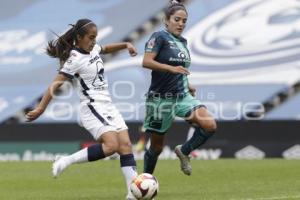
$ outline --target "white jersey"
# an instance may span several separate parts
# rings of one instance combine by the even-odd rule
[[[91,52],[85,52],[80,49],[75,49],[71,50],[69,59],[65,63],[60,71],[60,73],[70,78],[76,77],[79,81],[80,99],[83,102],[87,101],[91,102],[98,101],[111,102],[111,98],[108,90],[108,86],[107,81],[104,77],[104,69],[103,62],[100,56],[101,47],[96,44]]]
[[[70,52],[70,56],[62,68],[59,73],[71,78],[77,77],[80,83],[79,86],[81,103],[80,108],[80,117],[83,125],[93,136],[97,141],[103,133],[112,132],[119,132],[128,129],[125,122],[116,107],[112,104],[106,79],[104,79],[104,69],[103,62],[100,56],[101,47],[99,45],[95,45],[93,49],[90,53],[84,51],[80,49],[74,49]]]

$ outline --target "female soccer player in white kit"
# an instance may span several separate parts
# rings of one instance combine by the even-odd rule
[[[58,58],[62,66],[59,71],[59,73],[44,95],[41,101],[37,107],[26,115],[28,121],[32,121],[38,118],[42,114],[53,97],[53,93],[69,78],[77,78],[80,83],[80,99],[81,103],[80,110],[80,117],[83,125],[93,136],[98,143],[97,144],[81,150],[71,155],[60,157],[54,161],[52,173],[55,178],[70,165],[76,163],[80,163],[102,159],[115,153],[120,154],[120,161],[123,174],[127,184],[128,193],[126,199],[131,200],[136,199],[130,194],[129,185],[132,179],[137,175],[136,168],[136,163],[133,155],[127,127],[120,113],[112,103],[108,88],[107,82],[104,78],[104,67],[100,54],[112,53],[127,48],[131,57],[137,54],[135,47],[129,43],[119,43],[100,46],[96,44],[97,30],[97,26],[90,19],[79,19],[73,27],[55,41],[48,41],[47,54],[52,57]]]

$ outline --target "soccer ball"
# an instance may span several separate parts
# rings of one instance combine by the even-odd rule
[[[133,195],[139,200],[150,200],[154,198],[157,195],[159,187],[159,184],[157,180],[153,175],[147,173],[143,173],[139,175],[131,182],[130,187],[130,189]]]

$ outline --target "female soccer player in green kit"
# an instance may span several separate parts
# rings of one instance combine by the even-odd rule
[[[183,4],[177,1],[172,1],[169,6],[165,11],[165,21],[166,29],[152,34],[145,47],[145,52],[143,62],[143,67],[152,70],[152,76],[150,88],[147,94],[146,107],[146,116],[144,122],[145,131],[150,134],[151,142],[150,148],[146,152],[144,158],[144,172],[149,173],[153,173],[155,168],[158,157],[163,148],[165,135],[174,120],[176,116],[183,118],[188,122],[194,126],[196,130],[191,138],[183,144],[175,147],[175,152],[180,160],[183,173],[190,176],[192,172],[189,157],[190,152],[204,144],[215,132],[217,127],[215,120],[209,113],[204,105],[200,101],[195,98],[195,89],[189,84],[188,79],[189,72],[188,68],[191,62],[189,51],[187,48],[187,40],[181,36],[186,24],[188,16],[187,10]]]

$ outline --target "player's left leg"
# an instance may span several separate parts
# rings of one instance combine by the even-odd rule
[[[178,103],[177,110],[177,115],[184,118],[195,127],[195,131],[192,137],[182,145],[178,145],[175,149],[175,152],[179,158],[181,162],[181,169],[186,175],[190,175],[192,170],[190,164],[188,155],[194,150],[198,148],[202,145],[215,133],[217,126],[215,121],[208,111],[205,106],[204,106],[196,99],[190,95],[188,95]]]
[[[137,176],[136,164],[133,153],[132,152],[132,147],[130,139],[127,130],[123,130],[118,133],[118,137],[119,145],[118,153],[120,154],[120,163],[122,171],[123,174],[125,179],[128,191],[128,193],[126,199],[135,199],[132,195],[130,191],[130,184],[133,179]]]
[[[207,107],[200,107],[191,113],[191,114],[187,119],[190,123],[194,125],[195,129],[195,131],[192,137],[182,145],[181,151],[186,155],[190,155],[190,152],[204,144],[216,131],[217,127],[216,123],[214,119],[210,114],[206,108]]]

